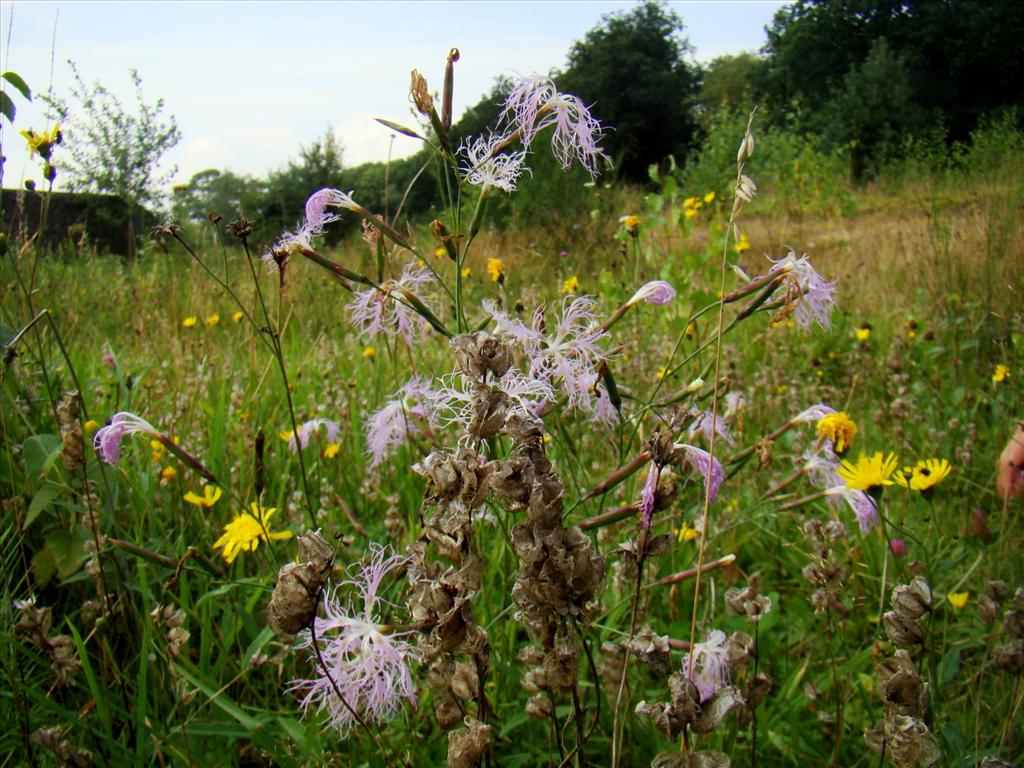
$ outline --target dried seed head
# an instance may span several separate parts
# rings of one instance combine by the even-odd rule
[[[483,757],[490,749],[493,743],[493,728],[471,717],[466,717],[462,728],[449,732],[448,737],[449,745],[447,757],[448,768],[475,768]]]
[[[525,708],[526,714],[531,717],[538,720],[542,720],[548,718],[552,714],[553,708],[550,698],[541,692],[530,697]]]
[[[334,557],[334,550],[318,531],[308,531],[299,537],[297,546],[300,563],[288,563],[280,569],[268,610],[268,623],[280,637],[290,637],[309,625],[316,614],[318,597],[329,573]]]
[[[415,69],[411,70],[410,95],[410,99],[415,106],[418,112],[425,117],[430,118],[433,111],[433,100],[429,93],[427,82],[424,76]]]
[[[467,376],[482,381],[490,374],[497,379],[503,377],[512,366],[512,349],[498,337],[484,331],[478,331],[473,333],[460,335],[453,338],[451,344],[455,352],[457,368]]]
[[[925,579],[917,576],[910,585],[900,585],[893,590],[891,601],[893,609],[901,618],[912,619],[918,619],[930,610],[932,599],[930,587]]]
[[[551,689],[565,691],[573,689],[576,684],[579,650],[571,641],[563,640],[546,656],[544,669],[546,681]]]
[[[449,730],[457,725],[461,721],[462,715],[462,711],[454,698],[450,695],[443,695],[434,700],[434,714],[440,727],[444,730]]]
[[[671,655],[668,635],[656,635],[648,624],[632,637],[627,644],[631,652],[635,654],[637,658],[651,668],[658,677],[667,677],[671,670]]]

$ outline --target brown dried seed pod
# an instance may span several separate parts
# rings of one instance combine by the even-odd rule
[[[532,718],[539,720],[548,718],[552,714],[553,708],[550,698],[541,692],[530,697],[525,708],[526,714]]]
[[[278,636],[290,637],[309,625],[316,613],[317,607],[316,601],[329,573],[334,556],[333,547],[316,531],[308,531],[298,538],[297,549],[302,562],[285,564],[280,570],[268,609],[268,623]]]
[[[484,755],[489,751],[493,743],[493,728],[471,717],[466,717],[462,728],[449,732],[448,737],[449,745],[447,757],[448,768],[475,768]]]
[[[931,591],[926,579],[917,576],[909,585],[899,585],[893,590],[891,601],[894,611],[903,618],[918,619],[930,610],[932,599]]]

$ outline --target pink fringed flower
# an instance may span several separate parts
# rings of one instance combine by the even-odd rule
[[[708,632],[704,642],[695,643],[692,651],[684,655],[682,661],[682,672],[697,688],[702,703],[707,701],[720,689],[727,684],[729,677],[729,656],[727,646],[727,635],[722,631],[713,629]]]
[[[708,493],[710,502],[715,502],[721,485],[725,477],[724,469],[719,460],[708,452],[692,445],[677,443],[674,448],[683,451],[687,462],[703,477],[706,492]]]
[[[109,424],[97,430],[94,436],[94,448],[102,460],[109,464],[115,464],[120,460],[121,442],[128,435],[140,433],[156,437],[161,436],[160,432],[145,420],[129,412],[119,412],[112,417]]]
[[[660,473],[660,468],[656,462],[652,461],[648,475],[641,493],[640,511],[641,513],[641,528],[644,530],[649,530],[652,523],[653,514],[655,506],[658,481]]]
[[[405,701],[416,703],[416,693],[408,661],[417,657],[416,649],[402,637],[407,633],[388,632],[388,628],[380,623],[375,613],[381,600],[378,594],[386,574],[405,563],[406,559],[379,545],[371,545],[369,560],[356,577],[343,583],[358,588],[362,603],[362,613],[355,616],[351,605],[341,605],[336,588],[324,594],[324,617],[314,619],[315,639],[324,663],[322,667],[315,651],[311,658],[317,672],[315,678],[292,681],[289,689],[305,693],[300,704],[307,713],[311,706],[326,713],[329,724],[346,738],[356,721],[349,709],[355,710],[366,721],[380,723],[394,715]],[[299,647],[312,648],[313,635],[306,631]],[[349,707],[338,698],[341,693]]]
[[[337,422],[323,418],[317,418],[305,422],[299,426],[297,431],[289,436],[288,445],[294,453],[299,447],[306,448],[313,434],[322,427],[325,427],[328,442],[336,442],[341,429]]]
[[[464,143],[460,148],[460,153],[465,156],[467,163],[463,168],[464,178],[471,184],[483,187],[495,187],[510,193],[515,190],[517,181],[523,170],[527,170],[524,165],[526,154],[525,150],[495,154],[495,148],[506,141],[508,137],[497,135],[486,137],[479,137],[473,141]]]
[[[701,411],[698,416],[689,429],[689,434],[691,439],[695,437],[698,433],[703,434],[706,441],[711,442],[712,433],[725,442],[730,445],[734,445],[735,441],[730,432],[723,419],[707,411]]]
[[[436,426],[436,409],[433,402],[436,395],[420,377],[415,376],[394,394],[394,398],[369,417],[366,429],[367,451],[371,458],[371,466],[375,467],[381,464],[385,456],[396,446],[406,441],[413,427],[413,420],[420,420]]]
[[[871,496],[862,490],[848,488],[844,483],[840,485],[825,489],[825,495],[830,498],[840,498],[846,501],[852,510],[862,533],[866,533],[874,528],[879,522],[877,507]]]
[[[774,261],[769,273],[775,275],[784,274],[793,287],[795,296],[789,300],[795,302],[795,318],[805,329],[809,329],[812,322],[816,322],[822,327],[828,329],[831,324],[830,316],[831,308],[835,302],[836,283],[824,279],[813,267],[806,254],[798,258],[792,250],[786,256]]]
[[[521,141],[528,148],[538,132],[549,126],[553,126],[552,150],[564,169],[568,169],[575,157],[591,175],[597,175],[599,159],[607,157],[598,146],[603,130],[599,122],[592,117],[588,109],[576,96],[559,93],[551,79],[537,74],[518,79],[507,98],[499,120],[520,131]]]
[[[825,404],[816,404],[803,411],[791,420],[794,423],[816,423],[826,416],[832,414],[836,413],[836,410]]]
[[[640,288],[626,304],[632,305],[644,300],[651,305],[665,305],[671,302],[676,296],[676,292],[672,285],[665,281],[661,280],[655,280],[647,283]]]
[[[414,294],[427,306],[429,303],[422,290],[434,279],[426,269],[410,264],[397,280],[386,282],[380,289],[372,288],[356,292],[347,307],[352,321],[364,336],[375,336],[381,334],[401,337],[410,347],[424,328],[424,321],[414,310],[394,297],[393,293],[401,294],[404,289]]]

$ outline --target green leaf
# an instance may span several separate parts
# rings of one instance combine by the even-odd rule
[[[22,448],[25,459],[26,471],[29,476],[36,477],[42,476],[49,469],[60,454],[62,447],[60,435],[46,434],[32,436],[24,441]]]
[[[953,647],[945,654],[940,665],[939,672],[939,684],[940,688],[947,686],[958,674],[960,667],[960,651],[959,647]]]
[[[412,129],[397,123],[381,118],[375,118],[376,121],[389,128],[408,137],[424,140],[424,137]]]
[[[6,71],[2,74],[2,78],[8,82],[21,93],[24,98],[30,101],[32,100],[31,90],[20,75],[12,71]]]
[[[23,530],[27,530],[28,528],[42,512],[49,508],[53,502],[62,494],[64,489],[61,485],[51,482],[45,482],[39,489],[34,496],[31,502],[23,524]]]
[[[6,117],[9,122],[13,123],[16,115],[16,109],[13,100],[8,96],[6,92],[0,91],[0,114]]]
[[[273,630],[269,627],[265,627],[251,643],[242,656],[246,663],[250,663],[253,657],[261,651],[274,636]]]
[[[242,726],[250,733],[261,727],[261,721],[245,713],[223,690],[215,690],[213,686],[200,678],[191,671],[182,665],[174,664],[173,668],[197,688],[213,703]]]

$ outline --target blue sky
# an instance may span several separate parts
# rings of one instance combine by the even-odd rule
[[[565,2],[556,0],[336,2],[57,2],[0,0],[0,68],[18,71],[36,92],[46,92],[53,58],[53,89],[66,94],[71,77],[66,60],[73,59],[87,80],[97,79],[130,103],[129,67],[141,72],[147,101],[162,97],[184,136],[167,161],[179,168],[174,180],[185,181],[195,172],[212,167],[260,176],[285,165],[300,147],[332,128],[345,148],[344,161],[349,165],[387,157],[392,133],[372,120],[378,116],[411,123],[407,93],[410,68],[424,72],[432,90],[440,88],[445,53],[453,45],[462,53],[456,69],[455,115],[487,93],[498,74],[545,72],[564,66],[569,46],[597,24],[603,14],[633,7],[635,2]],[[709,61],[717,55],[761,48],[765,27],[783,2],[717,1],[668,3],[682,16],[697,61]],[[4,186],[15,186],[40,172],[23,150],[21,138],[4,131]],[[15,127],[47,128],[40,103],[20,107]],[[414,140],[398,137],[391,149],[395,157],[416,150]]]

